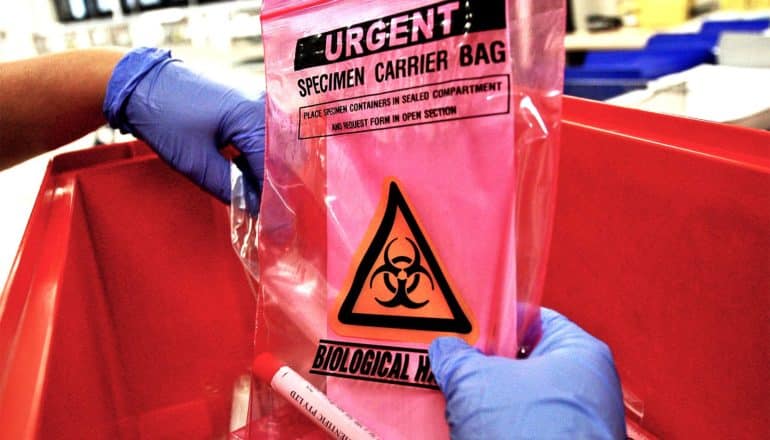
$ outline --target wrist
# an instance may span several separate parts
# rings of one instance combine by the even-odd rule
[[[134,132],[125,115],[126,103],[140,82],[153,70],[162,68],[166,64],[173,62],[170,51],[160,49],[143,47],[132,50],[122,57],[115,67],[109,80],[102,109],[104,115],[112,128],[119,128],[123,133]]]

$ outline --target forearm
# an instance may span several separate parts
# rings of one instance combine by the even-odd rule
[[[92,49],[55,54],[32,59],[0,64],[0,170],[23,160],[72,141],[92,131],[106,122],[101,110],[106,87],[115,66],[124,54],[123,50],[105,49]]]

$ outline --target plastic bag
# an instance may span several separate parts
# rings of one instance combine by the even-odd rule
[[[233,193],[233,242],[243,261],[259,282],[256,351],[280,358],[381,438],[448,438],[442,396],[430,372],[426,346],[438,335],[460,336],[485,352],[513,357],[527,353],[542,287],[553,212],[562,81],[564,10],[561,0],[382,1],[265,1],[262,18],[267,80],[267,145],[265,179],[258,225],[239,205],[236,187]],[[294,410],[287,400],[273,393],[267,383],[253,384],[250,423],[241,435],[248,438],[311,438],[322,433],[307,414]]]

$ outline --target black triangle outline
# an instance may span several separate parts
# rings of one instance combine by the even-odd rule
[[[389,185],[388,196],[382,220],[357,268],[351,285],[339,310],[337,319],[343,324],[373,327],[469,334],[472,330],[472,325],[456,298],[410,208],[396,182],[391,181]],[[452,314],[453,318],[438,318],[357,313],[353,310],[368,276],[374,266],[381,251],[385,246],[399,210],[412,234],[415,241],[434,277],[436,283]]]

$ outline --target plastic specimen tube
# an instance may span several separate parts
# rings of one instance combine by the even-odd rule
[[[252,368],[255,376],[264,382],[269,383],[272,389],[285,398],[304,415],[335,438],[342,440],[359,440],[378,439],[378,437],[367,429],[359,422],[331,401],[326,395],[311,384],[295,371],[284,364],[269,352],[263,352],[255,357]]]

